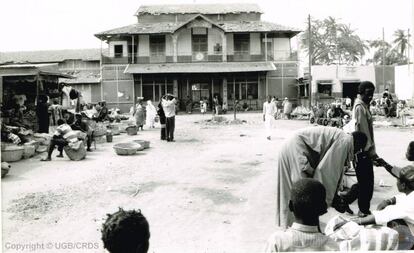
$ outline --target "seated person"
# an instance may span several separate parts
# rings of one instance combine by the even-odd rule
[[[104,246],[110,253],[146,253],[149,248],[149,242],[150,234],[148,222],[140,210],[136,211],[135,210],[125,211],[121,207],[118,211],[112,214],[108,214],[108,217],[103,225],[102,232],[102,238]]]
[[[80,114],[76,114],[75,117],[75,121],[71,126],[72,130],[77,130],[87,134],[86,140],[87,144],[87,151],[91,151],[90,146],[91,148],[92,137],[92,133],[89,129],[88,125],[82,121],[82,115]]]
[[[68,124],[67,125],[63,119],[58,119],[57,123],[58,125],[57,129],[52,138],[49,145],[47,157],[40,160],[43,161],[51,161],[51,156],[55,146],[58,146],[59,155],[56,156],[59,157],[63,157],[63,148],[67,145],[68,145],[71,140],[76,139],[77,141],[77,135]]]
[[[291,227],[285,230],[281,230],[274,233],[268,240],[265,252],[308,251],[332,251],[339,250],[338,244],[330,238],[320,232],[319,223],[319,217],[327,212],[326,193],[325,187],[317,180],[307,178],[305,179],[300,179],[293,184],[291,192],[291,199],[289,202],[289,210],[294,213],[295,221]]]
[[[106,103],[107,102],[103,101],[99,103],[100,107],[100,109],[98,113],[98,116],[94,119],[98,122],[102,122],[105,121],[109,119],[109,112],[107,106],[106,108]]]
[[[353,220],[360,225],[375,224],[386,224],[394,220],[403,220],[409,228],[412,236],[414,236],[414,166],[406,166],[400,170],[399,177],[397,181],[397,188],[402,194],[397,195],[389,199],[382,201],[378,206],[377,211],[373,211],[372,215],[362,218]]]

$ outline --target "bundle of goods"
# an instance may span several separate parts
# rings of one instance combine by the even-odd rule
[[[84,159],[86,156],[86,151],[84,143],[81,141],[80,141],[74,145],[68,145],[64,147],[64,150],[66,154],[69,158],[70,160],[77,161]]]

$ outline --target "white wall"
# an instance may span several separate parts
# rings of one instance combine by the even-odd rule
[[[321,80],[332,80],[333,84],[332,91],[335,92],[342,92],[342,81],[372,81],[375,85],[375,70],[374,66],[354,66],[320,65],[312,66],[312,92],[315,93],[317,92],[317,88],[316,83]]]
[[[290,40],[289,38],[274,38],[273,40],[274,58],[277,59],[282,58],[282,59],[290,56],[291,49]]]
[[[398,98],[401,99],[413,99],[414,97],[414,84],[413,65],[411,65],[410,64],[411,70],[410,72],[407,65],[402,65],[404,66],[395,66],[395,92]]]
[[[261,54],[261,48],[260,33],[250,33],[250,54],[254,55],[258,55]]]
[[[139,35],[138,46],[138,56],[150,56],[149,45],[149,35]]]
[[[114,46],[117,45],[122,45],[123,47],[123,57],[127,57],[128,56],[127,45],[127,41],[110,41],[109,44],[109,55],[110,57],[114,57]]]

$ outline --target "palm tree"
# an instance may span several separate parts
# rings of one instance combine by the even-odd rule
[[[405,52],[408,47],[410,47],[409,42],[408,34],[406,34],[404,30],[400,29],[399,29],[395,31],[393,35],[394,35],[395,39],[394,38],[393,42],[395,45],[395,47],[399,53],[403,56],[405,55]]]

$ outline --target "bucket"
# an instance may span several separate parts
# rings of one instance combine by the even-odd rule
[[[136,126],[128,126],[126,129],[127,134],[130,135],[137,135],[138,129],[138,127]]]
[[[113,140],[113,136],[111,131],[107,131],[106,136],[106,141],[108,142],[112,142]]]

